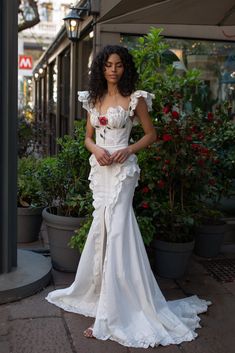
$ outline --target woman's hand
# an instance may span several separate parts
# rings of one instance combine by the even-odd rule
[[[127,147],[119,150],[118,150],[113,153],[112,152],[110,159],[111,157],[112,162],[119,163],[124,163],[128,157],[132,154],[132,151],[130,146]]]
[[[94,152],[93,150],[93,155],[94,153],[96,159],[100,165],[100,166],[104,166],[112,164],[112,160],[109,152],[104,149],[100,147],[96,146]]]

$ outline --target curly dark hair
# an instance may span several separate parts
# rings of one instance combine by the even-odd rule
[[[97,54],[92,63],[89,78],[88,88],[89,94],[89,98],[90,102],[94,105],[98,100],[100,100],[107,90],[107,82],[104,76],[104,71],[105,65],[110,55],[115,54],[119,55],[120,58],[124,67],[124,72],[121,78],[118,83],[118,89],[121,95],[125,96],[129,96],[135,90],[135,86],[138,79],[138,76],[132,56],[129,52],[127,48],[117,45],[107,45]]]

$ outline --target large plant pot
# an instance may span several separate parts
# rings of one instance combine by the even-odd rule
[[[42,221],[42,212],[43,208],[36,208],[32,207],[27,208],[19,207],[17,209],[17,241],[20,243],[28,243],[36,241],[38,238]]]
[[[205,257],[214,257],[218,255],[220,251],[220,249],[222,245],[225,233],[227,230],[227,226],[226,222],[221,221],[220,224],[212,225],[203,225],[199,227],[197,227],[196,232],[195,243],[195,247],[194,251],[198,256]]]
[[[191,256],[194,246],[194,240],[190,242],[182,243],[173,243],[160,240],[154,240],[152,245],[154,250],[154,263],[153,263],[156,274],[164,278],[177,279],[183,276],[186,270],[190,256]]]
[[[53,268],[60,271],[69,272],[75,272],[77,268],[79,262],[80,256],[80,251],[73,249],[68,246],[68,243],[75,230],[79,228],[84,218],[68,217],[56,215],[51,213],[49,208],[45,208],[42,213],[45,223],[47,227],[48,237],[50,249],[52,264]]]

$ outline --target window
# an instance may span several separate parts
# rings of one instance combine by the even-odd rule
[[[168,55],[166,55],[166,58],[170,59],[169,52],[172,53],[171,61],[178,70],[185,70],[195,68],[200,70],[201,74],[201,78],[204,82],[205,94],[207,94],[211,102],[226,100],[230,101],[231,109],[235,112],[235,42],[229,42],[204,40],[165,38],[166,41],[169,45]],[[129,48],[134,47],[138,37],[136,36],[123,34],[122,37],[122,43]]]
[[[39,11],[40,19],[43,21],[48,22],[52,22],[53,18],[53,4],[50,2],[44,2],[39,5]]]

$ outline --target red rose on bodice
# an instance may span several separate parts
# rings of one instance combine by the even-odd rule
[[[103,116],[99,117],[99,119],[100,125],[105,126],[107,125],[108,121],[108,119],[104,116]]]

